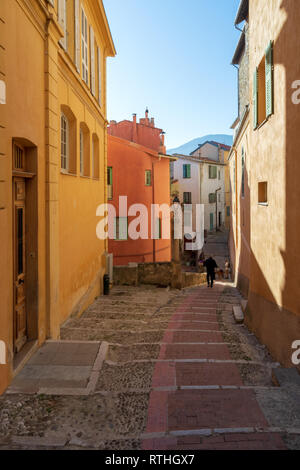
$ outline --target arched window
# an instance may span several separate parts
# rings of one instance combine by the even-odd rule
[[[93,134],[92,139],[92,177],[95,179],[99,179],[99,157],[100,159],[99,150],[99,140],[97,135],[95,134]]]
[[[84,173],[84,134],[82,129],[80,129],[80,175],[83,175]]]
[[[90,132],[87,126],[83,121],[80,125],[80,175],[83,176],[89,177],[90,175]]]
[[[61,134],[61,170],[63,173],[76,174],[76,156],[77,142],[76,144],[77,136],[77,125],[75,116],[70,108],[66,105],[61,105],[61,116],[60,120]]]
[[[69,169],[69,123],[67,118],[62,112],[61,114],[61,168],[64,170],[68,171]]]

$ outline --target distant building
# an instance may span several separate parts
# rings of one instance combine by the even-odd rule
[[[189,156],[186,155],[174,154],[178,161],[171,163],[171,171],[173,179],[177,181],[176,186],[181,204],[204,204],[204,228],[207,232],[216,230],[216,228],[224,228],[226,224],[226,213],[225,172],[227,156],[231,147],[215,142],[206,142],[198,146]],[[193,207],[192,220],[193,231],[196,231],[196,214],[195,207]]]
[[[164,214],[160,213],[154,222],[155,228],[151,224],[151,204],[170,204],[170,160],[174,160],[165,154],[166,150],[164,143],[164,132],[160,129],[155,127],[154,119],[148,117],[148,109],[138,124],[135,114],[132,121],[126,120],[119,122],[111,121],[108,128],[108,172],[107,176],[108,192],[108,202],[113,205],[116,210],[116,215],[114,223],[114,239],[109,241],[109,252],[113,253],[114,265],[125,265],[131,262],[143,263],[148,262],[166,262],[171,261],[171,238],[163,239]],[[128,229],[131,223],[139,214],[126,217],[119,214],[119,196],[127,196],[128,208],[135,204],[144,204],[148,211],[148,221],[147,238],[131,239],[128,235]],[[151,228],[158,231],[156,240],[151,238]]]

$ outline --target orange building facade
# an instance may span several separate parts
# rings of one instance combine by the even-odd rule
[[[137,123],[135,114],[132,121],[122,121],[118,123],[111,121],[108,130],[108,203],[112,204],[117,212],[114,218],[114,238],[108,240],[109,252],[113,253],[114,265],[125,265],[131,262],[139,263],[156,262],[171,262],[171,238],[163,233],[163,227],[171,228],[166,213],[161,212],[153,218],[154,224],[151,223],[152,215],[151,208],[152,204],[170,204],[170,158],[166,154],[164,143],[164,134],[162,130],[155,127],[153,118],[149,119],[147,110],[144,118]],[[138,239],[131,239],[128,232],[131,222],[140,216],[140,212],[134,207],[126,214],[120,214],[119,196],[127,196],[127,202],[128,210],[132,205],[143,204],[147,209],[148,227],[144,227]],[[158,233],[152,238],[152,230],[155,224]],[[137,227],[139,233],[142,227]]]

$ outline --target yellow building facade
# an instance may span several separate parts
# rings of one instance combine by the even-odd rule
[[[1,242],[0,291],[0,340],[5,346],[6,356],[0,365],[0,393],[4,391],[14,375],[34,350],[48,338],[58,338],[61,324],[72,314],[79,315],[102,290],[102,279],[105,272],[107,244],[96,237],[96,209],[99,204],[106,202],[107,143],[106,126],[106,58],[116,55],[102,1],[88,0],[1,0],[0,5],[0,237]]]

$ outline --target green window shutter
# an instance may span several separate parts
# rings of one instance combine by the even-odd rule
[[[256,129],[258,125],[258,70],[257,67],[254,73],[253,84],[253,123],[254,129]]]
[[[186,166],[184,163],[183,168],[183,178],[186,178]]]
[[[108,185],[112,185],[112,167],[108,167],[107,170],[107,183]]]
[[[146,170],[145,175],[145,183],[147,186],[151,186],[151,170]]]
[[[187,165],[187,178],[191,178],[191,165],[189,165],[191,164]]]
[[[270,42],[266,51],[265,58],[265,72],[266,94],[266,117],[269,117],[272,113],[273,115],[273,47],[272,42]]]
[[[114,239],[117,240],[127,240],[128,238],[128,221],[127,217],[116,217],[114,221]]]

